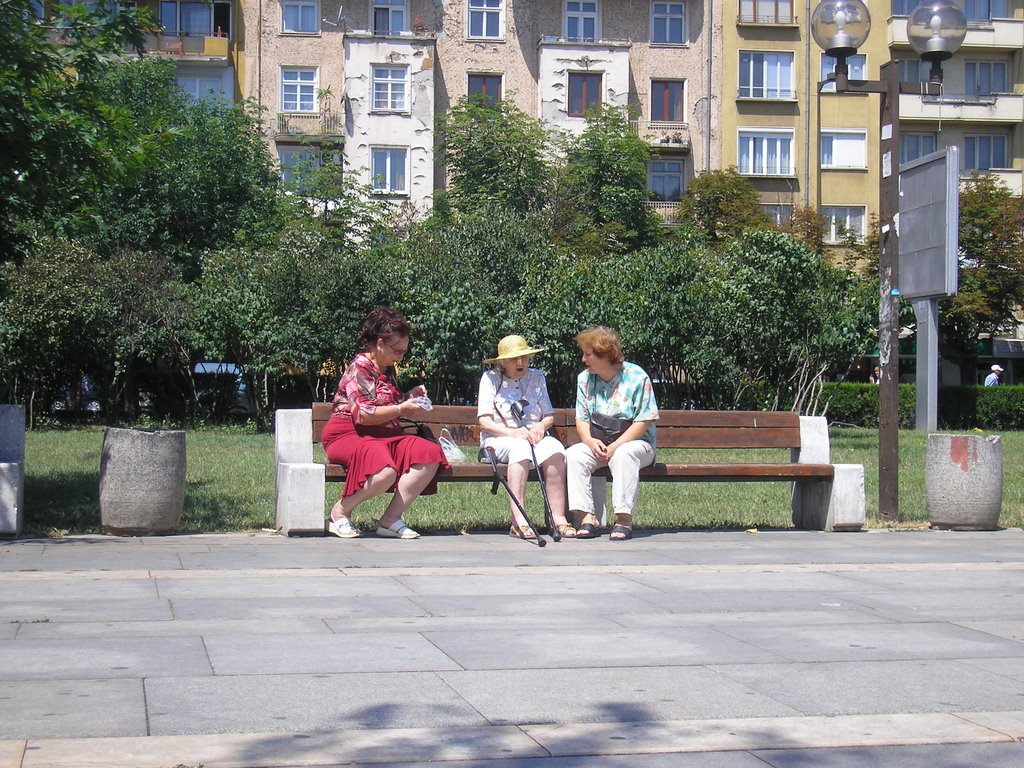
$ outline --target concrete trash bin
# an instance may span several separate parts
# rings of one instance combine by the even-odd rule
[[[179,525],[183,511],[186,467],[185,435],[184,431],[107,428],[104,436],[100,472],[100,517],[103,530],[112,534],[145,535],[172,532]]]
[[[927,443],[925,477],[925,496],[929,521],[933,528],[968,531],[973,530],[992,530],[998,527],[1003,491],[1003,466],[1002,445],[1000,436],[929,434]]]

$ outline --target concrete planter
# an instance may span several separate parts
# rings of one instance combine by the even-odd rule
[[[185,433],[181,431],[157,431],[109,428],[105,431],[100,471],[100,504],[101,526],[108,533],[134,535],[160,534],[174,531],[180,522],[183,511],[186,466]]]
[[[992,530],[997,528],[1002,503],[1002,445],[1000,436],[928,434],[925,475],[925,493],[928,516],[932,527],[953,530]]]

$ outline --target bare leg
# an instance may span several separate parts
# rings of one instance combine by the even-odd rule
[[[428,484],[437,472],[438,463],[432,463],[412,465],[407,473],[399,478],[395,494],[380,520],[379,525],[386,528],[394,524]]]
[[[529,461],[509,463],[508,467],[507,480],[510,488],[515,497],[525,508],[525,498],[529,469]],[[510,497],[509,501],[511,513],[514,525],[520,528],[527,525],[527,522]]]
[[[331,509],[331,520],[336,521],[342,517],[346,517],[350,520],[354,510],[362,502],[386,492],[395,481],[396,469],[387,467],[368,477],[363,487],[348,497],[340,499]]]
[[[566,474],[564,456],[558,454],[541,463],[546,485],[548,500],[550,504],[555,525],[564,525],[570,523],[566,518]]]

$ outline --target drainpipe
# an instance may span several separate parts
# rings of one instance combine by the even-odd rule
[[[707,18],[706,69],[707,73],[706,88],[707,103],[705,141],[705,171],[711,171],[712,129],[712,112],[713,106],[712,75],[713,55],[714,51],[713,42],[713,14],[714,0],[707,0]]]
[[[806,96],[805,117],[805,162],[803,206],[809,207],[810,158],[811,136],[810,96],[811,90],[811,48],[810,19],[811,11],[810,0],[805,0],[805,27],[804,31],[805,43],[805,92]],[[820,91],[816,102],[819,110],[817,117],[818,124],[820,127]],[[820,188],[815,192],[820,199]],[[815,158],[816,166],[819,159]],[[820,210],[820,203],[817,209]]]
[[[258,8],[257,35],[257,39],[256,43],[257,49],[257,60],[256,64],[257,68],[257,104],[260,109],[260,113],[262,116],[262,50],[263,0],[259,0]]]

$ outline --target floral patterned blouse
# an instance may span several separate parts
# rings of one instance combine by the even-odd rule
[[[651,422],[641,439],[656,447],[656,427],[654,422],[660,417],[650,377],[639,365],[624,361],[622,370],[609,382],[604,382],[600,377],[585,370],[580,373],[577,380],[576,421],[590,422],[590,413],[597,413],[614,418]]]
[[[533,425],[554,412],[548,393],[544,373],[537,369],[528,368],[523,378],[517,381],[509,378],[496,369],[488,370],[480,381],[477,416],[489,416],[497,422],[514,428],[517,424],[511,413],[511,406],[514,402],[523,401],[524,420],[527,425]],[[481,442],[493,434],[481,430]]]
[[[399,390],[393,366],[382,373],[365,354],[359,353],[349,365],[340,379],[337,391],[333,399],[332,417],[346,419],[358,424],[362,414],[372,415],[379,406],[395,405],[405,400],[406,396]],[[386,424],[400,429],[400,423],[396,418]]]

